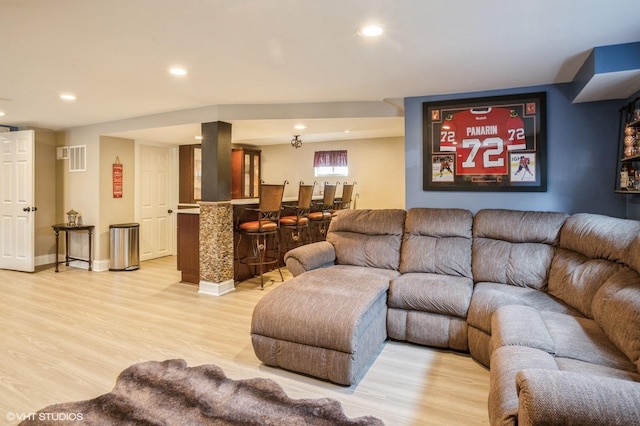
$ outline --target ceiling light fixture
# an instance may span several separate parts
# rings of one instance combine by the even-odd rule
[[[187,70],[183,68],[176,67],[169,69],[169,72],[173,75],[179,76],[183,76],[187,74]]]
[[[61,94],[60,97],[60,99],[67,101],[73,101],[77,99],[77,98],[75,95],[71,94]]]
[[[3,111],[0,111],[0,116],[4,116],[7,114]]]
[[[380,36],[383,32],[383,28],[377,25],[368,25],[360,28],[356,31],[358,35],[365,37],[375,37]]]
[[[293,127],[298,130],[303,130],[307,128],[307,126],[303,124],[297,124]]]
[[[291,141],[291,146],[297,149],[298,147],[299,149],[302,145],[302,140],[300,139],[300,135],[294,135],[294,137]]]

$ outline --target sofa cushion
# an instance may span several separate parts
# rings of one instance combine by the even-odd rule
[[[636,365],[636,368],[640,373],[640,276],[635,270],[625,267],[618,273],[612,276],[602,285],[594,298],[593,309],[595,320],[604,331],[610,340]]]
[[[473,225],[472,266],[473,277],[476,282],[485,281],[543,290],[547,287],[548,273],[554,254],[554,246],[557,242],[560,230],[568,215],[563,213],[504,210],[481,210],[476,214]]]
[[[501,346],[523,346],[538,349],[546,352],[552,355],[556,353],[556,346],[554,341],[550,334],[540,311],[528,306],[514,305],[506,305],[497,309],[491,319],[491,327],[492,331],[491,340],[491,347],[494,349]]]
[[[330,269],[335,272],[342,271],[353,272],[367,274],[377,274],[385,276],[389,280],[400,276],[400,274],[397,270],[377,268],[361,266],[349,265],[330,265],[325,268]]]
[[[516,376],[516,385],[519,401],[517,424],[521,426],[538,425],[558,426],[573,425],[632,425],[640,423],[640,383],[586,374],[578,374],[571,372],[533,368],[520,371]]]
[[[627,259],[625,263],[633,268],[635,271],[640,273],[640,233],[635,236],[635,237],[629,246],[629,250],[627,252]]]
[[[390,284],[388,303],[388,307],[427,312],[453,316],[464,319],[466,318],[473,291],[473,281],[469,278],[436,274],[422,273],[408,273],[392,280]]]
[[[332,244],[325,241],[321,241],[300,246],[286,252],[284,256],[284,260],[289,271],[294,277],[303,273],[306,271],[329,266],[335,264],[335,250]]]
[[[414,208],[408,211],[406,219],[400,266],[401,273],[423,272],[465,277],[471,278],[471,242],[473,219],[472,213],[468,210],[458,209]]]
[[[560,313],[545,311],[538,311],[529,307],[511,305],[498,308],[492,319],[492,331],[491,344],[493,351],[502,346],[524,346],[542,350],[557,357],[568,358],[622,370],[632,371],[636,368],[623,353],[609,340],[607,336],[594,320]]]
[[[468,326],[465,320],[457,317],[422,311],[391,308],[387,309],[387,333],[390,338],[414,343],[427,346],[449,348],[460,351],[468,351]]]
[[[555,360],[560,370],[586,374],[598,375],[598,376],[615,378],[640,382],[640,374],[636,371],[622,370],[606,366],[594,364],[583,361],[570,358],[555,357]]]
[[[381,296],[386,300],[386,293],[388,289],[388,280],[379,275],[335,270],[325,268],[307,272],[284,283],[264,296],[253,311],[251,331],[252,333],[317,347],[327,348],[347,353],[356,353],[358,341],[353,338],[364,331],[372,320],[371,315],[379,315],[370,309]]]
[[[630,246],[640,232],[640,221],[621,219],[597,214],[579,213],[568,218],[561,231],[559,243],[560,247],[580,253],[585,256],[594,259],[603,259],[627,264]]]
[[[351,385],[358,381],[387,338],[386,323],[388,279],[379,274],[324,268],[305,272],[273,289],[255,305],[251,322],[251,333],[252,343],[256,356],[264,363],[330,380],[340,384]]]
[[[564,313],[572,315],[579,315],[581,314],[560,300],[545,292],[527,288],[511,286],[497,283],[487,283],[483,282],[475,285],[467,318],[468,324],[491,335],[491,316],[499,307],[509,305],[521,305],[530,306],[540,311],[546,310]]]
[[[580,253],[561,248],[557,250],[549,274],[549,284],[548,289],[549,293],[562,300],[579,311],[586,317],[593,318],[592,307],[594,296],[602,284],[611,276],[616,274],[623,266],[618,263],[606,260],[589,258]]]
[[[548,291],[577,309],[585,316],[593,319],[592,308],[593,298],[599,288],[609,276],[616,274],[625,263],[633,261],[629,256],[631,246],[640,231],[640,222],[594,214],[578,213],[567,219],[560,233],[559,248],[550,270]]]
[[[381,210],[346,210],[338,211],[331,221],[326,240],[334,246],[335,250],[336,264],[345,264],[398,270],[400,262],[400,252],[404,227],[405,211],[398,209],[383,209]]]

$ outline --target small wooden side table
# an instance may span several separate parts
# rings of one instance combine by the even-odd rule
[[[67,266],[69,266],[69,261],[72,260],[88,262],[88,270],[92,272],[92,238],[94,227],[94,225],[86,225],[70,226],[66,224],[58,224],[51,226],[55,232],[56,242],[56,255],[55,272],[59,271],[58,265],[63,262]],[[89,260],[69,256],[69,233],[78,231],[87,231],[88,236]],[[59,251],[59,232],[65,232],[65,260],[58,262],[57,258]]]

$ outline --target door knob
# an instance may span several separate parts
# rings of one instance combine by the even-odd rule
[[[169,214],[173,213],[173,211],[174,210],[170,209],[168,211]]]
[[[32,210],[28,207],[27,207],[23,208],[24,213],[25,212],[28,212]]]
[[[33,206],[31,210],[35,212],[36,210],[37,212],[37,207],[34,206],[34,208]]]

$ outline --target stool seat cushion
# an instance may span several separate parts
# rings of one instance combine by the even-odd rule
[[[319,220],[317,221],[323,220],[327,220],[331,219],[332,215],[331,212],[325,211],[320,211],[318,212],[313,212],[308,215],[309,219],[312,220]]]
[[[361,377],[369,363],[386,339],[386,302],[390,279],[380,274],[323,268],[309,271],[282,284],[265,295],[256,306],[253,313],[251,329],[253,347],[258,358],[267,365],[277,366],[347,385],[353,384]]]
[[[280,224],[284,226],[286,226],[307,225],[309,220],[308,218],[304,217],[297,218],[299,217],[297,216],[285,216],[280,219]]]
[[[239,229],[246,232],[267,232],[276,230],[278,228],[278,224],[276,222],[265,220],[260,221],[254,221],[244,222],[239,225]]]

